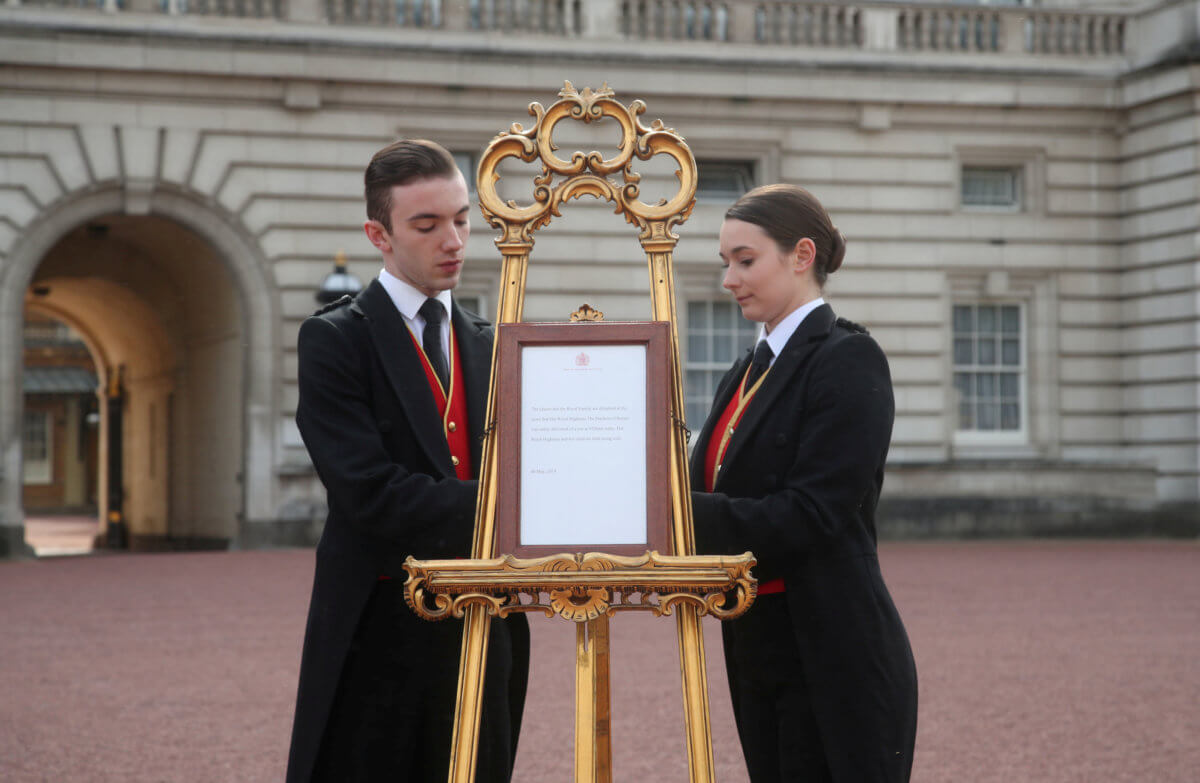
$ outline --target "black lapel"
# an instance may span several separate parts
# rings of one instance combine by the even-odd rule
[[[693,448],[691,463],[691,483],[696,490],[704,490],[704,461],[710,439],[717,422],[732,398],[753,356],[753,349],[749,349],[733,366],[721,380],[716,391],[713,404]]]
[[[747,407],[728,446],[723,463],[730,464],[736,460],[738,452],[758,427],[766,418],[774,403],[792,383],[792,379],[820,344],[829,336],[836,319],[831,307],[827,304],[823,304],[807,315],[801,324],[789,339],[784,348],[771,367],[762,384]]]
[[[422,367],[421,360],[404,320],[380,282],[375,278],[363,292],[357,296],[354,303],[366,316],[373,345],[378,354],[390,384],[405,411],[419,445],[446,477],[455,476],[450,453],[432,393]]]
[[[482,440],[486,425],[486,408],[490,391],[491,369],[493,358],[493,330],[483,322],[475,320],[454,302],[452,309],[452,320],[463,372],[467,406],[472,466],[477,474],[480,467]]]

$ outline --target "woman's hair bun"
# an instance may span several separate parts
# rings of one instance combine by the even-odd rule
[[[833,225],[831,235],[831,245],[827,273],[832,273],[839,269],[843,261],[846,249],[846,239],[840,230]]]

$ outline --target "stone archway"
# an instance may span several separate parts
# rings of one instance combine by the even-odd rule
[[[192,194],[168,188],[155,189],[141,214],[130,214],[128,198],[114,187],[60,200],[29,226],[0,271],[0,394],[5,412],[0,418],[0,549],[19,550],[20,496],[21,325],[25,304],[66,315],[87,333],[106,377],[124,371],[123,434],[127,524],[135,546],[178,545],[237,545],[247,525],[272,520],[278,494],[276,483],[278,368],[278,297],[259,249],[232,218]]]

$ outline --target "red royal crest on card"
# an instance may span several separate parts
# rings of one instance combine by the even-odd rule
[[[590,358],[588,354],[584,352],[580,352],[575,358],[575,363],[577,366],[584,367],[588,366],[590,363]]]

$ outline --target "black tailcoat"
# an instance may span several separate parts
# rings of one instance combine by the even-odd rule
[[[754,571],[760,582],[782,577],[791,628],[779,628],[779,634],[794,634],[827,761],[836,781],[903,781],[910,775],[916,723],[916,672],[907,636],[881,575],[876,554],[875,514],[894,417],[894,401],[888,365],[882,350],[860,327],[837,319],[829,305],[821,305],[805,318],[775,361],[731,438],[712,494],[704,491],[703,461],[717,420],[731,399],[751,358],[747,354],[721,380],[711,411],[694,447],[691,469],[696,532],[698,552],[712,554],[752,551],[759,561]],[[726,659],[729,666],[729,631],[726,627]],[[780,600],[785,596],[765,596],[759,600]]]
[[[361,613],[380,575],[405,579],[402,563],[409,554],[420,559],[470,556],[478,483],[457,480],[442,425],[418,352],[400,313],[377,279],[358,295],[303,321],[298,338],[299,394],[296,421],[314,465],[327,491],[329,511],[316,554],[316,567],[303,651],[287,778],[288,783],[304,783],[310,779],[345,659]],[[451,316],[464,378],[473,467],[479,468],[494,332],[489,323],[453,304]],[[508,620],[513,642],[512,721],[514,746],[523,704],[528,664],[528,625],[522,616]],[[428,656],[459,656],[460,650],[429,647]]]

